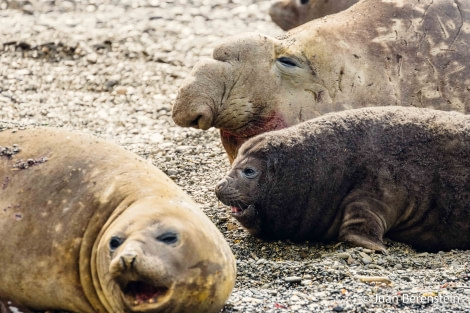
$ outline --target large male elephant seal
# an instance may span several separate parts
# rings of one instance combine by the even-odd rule
[[[360,0],[281,0],[272,4],[269,11],[272,20],[280,27],[284,30],[288,30],[296,27],[317,18],[343,11],[359,1]]]
[[[456,0],[405,0],[397,1],[375,0],[363,0],[345,11],[303,25],[277,39],[258,34],[243,34],[228,39],[215,48],[213,54],[214,60],[203,60],[197,64],[180,88],[173,109],[173,118],[177,125],[205,129],[215,127],[221,130],[222,141],[230,159],[234,158],[241,143],[259,133],[292,125],[328,112],[365,106],[406,105],[468,112],[470,108],[470,1]]]
[[[394,240],[407,243],[419,249],[432,251],[455,249],[470,249],[470,116],[455,112],[402,107],[377,107],[349,110],[325,115],[286,129],[261,134],[243,144],[230,172],[216,187],[216,194],[222,202],[232,207],[232,213],[252,234],[263,238],[328,241],[337,239],[375,250],[385,250],[382,240],[384,235]]]
[[[233,288],[236,268],[233,255],[222,235],[190,198],[162,172],[143,159],[115,145],[91,136],[58,129],[39,128],[15,131],[5,130],[0,133],[0,301],[20,304],[32,310],[61,310],[84,313],[175,312],[219,312]]]

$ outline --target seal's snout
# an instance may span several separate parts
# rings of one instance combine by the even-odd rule
[[[226,180],[225,178],[223,179],[215,186],[215,190],[216,194],[222,192],[227,188],[228,184],[227,178]]]
[[[298,20],[298,13],[295,7],[295,1],[278,1],[273,3],[268,12],[273,22],[280,26],[284,30],[288,30],[296,26],[298,24],[294,23]]]
[[[120,259],[122,267],[125,269],[130,269],[134,267],[135,262],[137,258],[137,254],[134,252],[130,252],[132,253],[126,253],[122,255],[121,255]]]
[[[212,100],[208,99],[194,99],[187,101],[185,95],[177,98],[174,104],[172,114],[172,118],[175,123],[180,126],[185,127],[192,127],[197,129],[206,130],[212,127],[213,119],[213,113],[210,106],[205,103]]]

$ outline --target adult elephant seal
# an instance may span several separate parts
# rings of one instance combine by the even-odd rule
[[[233,255],[222,235],[190,198],[162,172],[143,159],[115,145],[90,136],[58,129],[39,128],[14,131],[6,130],[0,132],[0,248],[0,300],[20,304],[32,310],[62,310],[81,313],[154,312],[218,312],[226,301],[234,284],[236,268]]]
[[[215,127],[221,130],[222,141],[230,160],[234,159],[241,144],[249,138],[266,131],[293,125],[328,112],[366,106],[405,105],[469,112],[470,105],[470,1],[436,0],[410,0],[394,1],[364,0],[345,11],[303,25],[277,39],[258,34],[244,34],[230,38],[214,49],[213,60],[200,61],[180,87],[173,109],[173,118],[177,125],[205,129]]]
[[[272,4],[269,11],[271,18],[276,24],[284,30],[289,30],[312,20],[315,19],[342,11],[348,8],[360,0],[281,0]]]
[[[402,107],[377,107],[352,110],[325,115],[286,129],[261,134],[243,144],[230,172],[216,187],[217,197],[224,203],[232,207],[232,215],[255,236],[270,239],[317,240],[321,241],[340,240],[371,249],[386,251],[382,240],[384,235],[394,240],[407,243],[419,249],[432,251],[470,248],[470,116],[454,112]]]

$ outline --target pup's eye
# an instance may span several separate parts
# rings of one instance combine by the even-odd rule
[[[254,169],[247,167],[248,168],[244,168],[242,172],[245,177],[249,179],[256,177],[257,173],[258,172]]]
[[[113,250],[117,249],[123,242],[125,240],[117,236],[114,236],[110,239],[109,243],[109,247],[111,251],[115,251]]]
[[[309,2],[309,0],[302,0],[299,2],[303,5],[310,3]]]
[[[161,235],[156,238],[157,240],[164,243],[168,245],[171,245],[177,243],[179,239],[178,234],[174,232],[167,232]]]
[[[277,59],[277,60],[280,64],[286,67],[298,67],[298,66],[297,62],[293,59],[288,57],[281,57]]]

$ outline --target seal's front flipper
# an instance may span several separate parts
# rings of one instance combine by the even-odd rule
[[[344,236],[340,237],[342,242],[343,241],[347,242],[355,246],[358,246],[373,250],[382,252],[383,254],[387,254],[387,251],[384,245],[380,242],[376,242],[371,240],[365,236],[358,235],[354,234],[347,234]]]
[[[351,244],[382,252],[386,255],[386,249],[383,243],[382,239],[386,229],[384,219],[365,201],[358,201],[347,204],[344,210],[343,219],[339,231],[339,240],[351,243]]]

